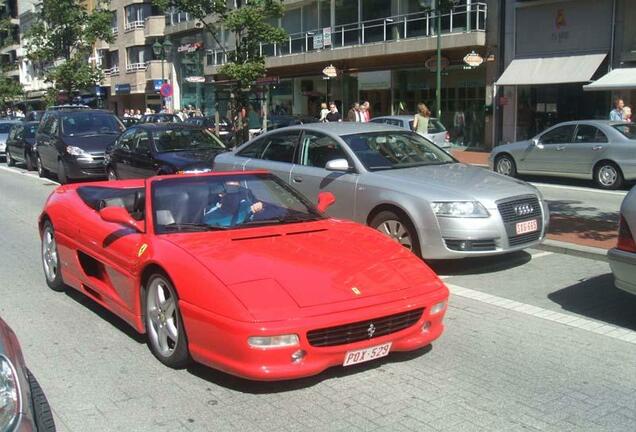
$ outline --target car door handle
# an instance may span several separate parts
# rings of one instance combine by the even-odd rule
[[[565,146],[556,146],[556,150],[559,151],[561,151],[565,149]]]
[[[294,176],[293,178],[293,182],[296,183],[301,183],[303,181],[303,177],[299,176]]]
[[[592,147],[592,150],[595,151],[599,151],[603,149],[604,147],[601,145],[596,145]]]

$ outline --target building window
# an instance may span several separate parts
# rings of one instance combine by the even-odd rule
[[[152,6],[149,4],[133,4],[125,8],[126,20],[126,30],[130,30],[136,28],[143,28],[144,24],[144,20],[152,14]]]
[[[144,70],[146,67],[146,62],[152,58],[152,51],[151,47],[147,46],[134,46],[126,49],[127,51],[127,71],[131,72],[139,70]]]

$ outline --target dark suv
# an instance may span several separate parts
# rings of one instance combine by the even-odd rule
[[[104,163],[104,155],[106,148],[110,146],[125,128],[121,122],[113,113],[101,110],[69,108],[46,112],[36,135],[37,166],[40,176],[44,176],[48,172],[56,173],[59,181],[63,184],[72,179],[102,179],[107,178]]]

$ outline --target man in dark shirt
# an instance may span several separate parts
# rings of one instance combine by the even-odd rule
[[[342,118],[339,112],[338,111],[336,106],[334,102],[331,102],[329,107],[331,111],[327,114],[326,118],[327,122],[341,122]]]

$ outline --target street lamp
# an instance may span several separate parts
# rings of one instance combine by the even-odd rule
[[[436,117],[441,120],[441,10],[439,3],[443,0],[419,0],[420,6],[436,12],[436,38],[437,40],[436,57]]]
[[[164,39],[161,43],[158,39],[152,46],[153,51],[156,57],[160,57],[161,61],[162,69],[162,84],[165,83],[165,60],[172,50],[173,46],[169,39]],[[162,98],[162,105],[165,105],[163,96]]]

